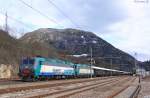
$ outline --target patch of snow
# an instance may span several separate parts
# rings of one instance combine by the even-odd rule
[[[91,42],[95,44],[98,42],[94,40]]]
[[[81,37],[82,38],[84,38],[83,34]]]
[[[87,43],[85,39],[83,42],[83,44],[86,44]]]
[[[29,40],[33,39],[29,36],[28,39]]]
[[[73,55],[71,56],[78,57],[87,57],[89,55],[87,54],[82,54],[80,55]]]

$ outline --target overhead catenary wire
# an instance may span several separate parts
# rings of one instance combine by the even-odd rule
[[[79,27],[78,24],[75,23],[63,10],[60,10],[62,9],[58,7],[55,3],[50,0],[47,1],[52,5],[64,16],[76,27]]]
[[[54,23],[61,27],[64,27],[58,23],[58,22],[53,19],[52,19],[48,16],[43,13],[37,9],[36,9],[27,3],[22,0],[17,0],[19,1],[23,4],[30,8],[41,15],[42,16],[49,20],[49,21]]]

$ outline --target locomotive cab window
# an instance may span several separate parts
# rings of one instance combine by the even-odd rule
[[[39,65],[42,65],[43,63],[43,61],[39,61]]]
[[[30,64],[28,65],[34,64],[34,59],[23,59],[22,63],[23,65],[27,65]]]

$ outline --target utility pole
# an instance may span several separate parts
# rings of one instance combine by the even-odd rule
[[[7,13],[6,11],[5,18],[5,30],[8,34],[8,18]]]
[[[135,73],[137,74],[138,69],[137,66],[136,59],[137,53],[133,54],[135,55],[134,63],[135,67]]]
[[[110,69],[112,69],[112,58],[110,58]],[[112,75],[112,70],[111,72],[111,77]]]
[[[135,71],[136,71],[136,75],[137,75],[137,72],[139,75],[138,76],[139,76],[139,84],[141,82],[140,68],[137,66],[136,57],[137,56],[137,53],[135,52],[134,56],[135,55],[135,62],[134,63],[135,63]],[[138,72],[139,72],[139,73]]]
[[[90,47],[91,56],[90,54],[91,57],[90,58],[90,78],[92,78],[92,70],[93,60],[92,47]]]

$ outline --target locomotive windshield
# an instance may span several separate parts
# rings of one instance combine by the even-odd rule
[[[26,58],[28,59],[23,59],[22,64],[25,65],[30,65],[34,64],[34,59],[32,59]]]

